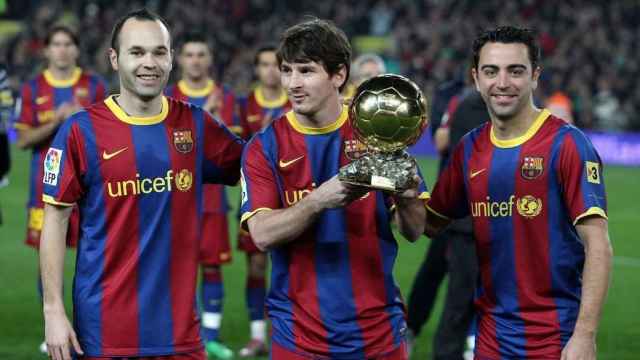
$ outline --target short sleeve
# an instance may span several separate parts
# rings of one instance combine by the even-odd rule
[[[607,209],[603,167],[600,157],[590,141],[584,134],[575,127],[564,138],[560,150],[557,172],[559,173],[559,179],[563,193],[564,202],[574,225],[583,217],[595,215],[607,218],[606,213]]]
[[[56,205],[70,206],[77,202],[84,194],[82,179],[86,173],[87,169],[87,164],[84,149],[84,140],[80,131],[77,117],[85,112],[81,112],[76,114],[62,124],[46,154],[44,162],[43,191],[43,202]]]
[[[464,169],[465,141],[461,141],[456,147],[449,163],[442,173],[434,186],[431,196],[426,206],[428,211],[444,219],[461,218],[468,215],[468,210],[466,192],[464,181]]]
[[[256,136],[250,141],[245,150],[242,159],[242,177],[241,182],[242,186],[241,207],[241,225],[246,229],[246,221],[257,212],[264,210],[278,209],[282,207],[279,190],[273,165],[268,159],[265,153],[260,136]]]
[[[38,126],[35,115],[34,103],[33,96],[34,96],[32,87],[28,82],[22,86],[20,94],[21,104],[19,113],[15,122],[14,127],[19,130]]]
[[[244,144],[244,141],[233,134],[222,124],[205,111],[201,110],[203,115],[203,176],[204,183],[217,183],[229,185],[236,185],[239,179],[240,173],[240,161]]]

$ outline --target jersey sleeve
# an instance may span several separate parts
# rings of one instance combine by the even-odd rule
[[[592,215],[600,216],[606,219],[607,206],[602,163],[600,157],[590,141],[581,131],[573,128],[566,136],[561,146],[560,151],[557,171],[563,192],[564,201],[574,225],[582,218]]]
[[[260,138],[256,136],[250,141],[245,150],[242,159],[242,174],[241,182],[242,186],[241,205],[241,226],[246,230],[246,221],[259,211],[277,209],[282,207],[273,163],[269,161],[264,152],[262,143]]]
[[[219,183],[229,185],[236,185],[239,179],[240,173],[240,161],[244,144],[244,141],[233,134],[222,124],[205,111],[202,111],[204,115],[204,126],[203,124],[204,138],[203,149],[204,153],[203,168],[204,182],[211,183]]]
[[[78,123],[75,119],[76,114],[62,124],[57,133],[47,153],[43,164],[44,168],[43,185],[43,202],[56,205],[70,206],[77,202],[82,196],[84,192],[84,188],[81,180],[87,172],[87,165],[86,156],[84,150],[84,143]]]
[[[434,186],[431,196],[427,203],[427,211],[437,216],[445,219],[460,218],[468,215],[468,210],[466,192],[464,181],[464,167],[465,141],[461,141],[456,147],[449,163],[442,173]]]
[[[21,104],[20,110],[15,122],[14,127],[19,130],[24,129],[35,127],[38,125],[36,120],[32,87],[29,83],[25,83],[22,87],[20,92]]]

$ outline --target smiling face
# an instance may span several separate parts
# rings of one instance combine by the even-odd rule
[[[488,42],[481,48],[477,66],[472,72],[476,87],[482,96],[492,117],[504,121],[516,118],[526,110],[528,106],[533,106],[533,92],[536,88],[540,72],[540,67],[532,68],[527,46],[521,43],[510,43]]]
[[[137,97],[144,101],[149,101],[161,95],[163,90],[167,83],[172,66],[172,59],[170,47],[170,35],[165,26],[159,21],[139,20],[131,17],[123,25],[119,35],[119,49],[110,49],[109,55],[113,69],[119,73],[121,95],[125,95]]]
[[[282,85],[286,91],[295,113],[311,118],[326,108],[328,104],[334,103],[338,103],[338,90],[346,79],[346,69],[342,68],[334,75],[330,75],[322,65],[314,61],[290,63],[286,61],[282,61],[280,68]]]
[[[211,53],[207,44],[202,42],[187,42],[182,47],[179,58],[179,63],[183,74],[182,76],[190,79],[196,81],[204,78],[208,78],[208,73],[212,63],[212,58]]]

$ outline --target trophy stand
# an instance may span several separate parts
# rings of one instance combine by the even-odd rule
[[[401,150],[394,152],[371,152],[366,154],[340,169],[339,175],[339,179],[343,182],[355,185],[362,186],[399,193],[411,187],[415,184],[414,178],[417,174],[417,164],[414,158],[409,155],[405,150]]]

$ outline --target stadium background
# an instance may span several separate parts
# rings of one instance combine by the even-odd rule
[[[626,133],[640,130],[640,84],[636,79],[639,74],[640,28],[636,23],[640,13],[640,2],[633,0],[608,2],[600,1],[565,1],[560,3],[542,0],[497,1],[437,0],[415,1],[306,1],[231,0],[75,1],[0,1],[0,53],[8,67],[12,88],[17,90],[21,82],[42,70],[42,41],[47,28],[60,21],[77,29],[81,38],[81,66],[97,72],[108,80],[112,90],[118,88],[117,80],[109,68],[106,55],[111,27],[117,18],[131,9],[145,5],[163,15],[170,24],[174,39],[190,29],[205,30],[214,49],[214,76],[243,94],[251,87],[253,52],[258,45],[276,42],[278,34],[306,14],[331,19],[349,34],[356,53],[373,51],[382,55],[391,71],[409,76],[421,86],[429,99],[439,84],[459,76],[468,60],[470,43],[479,29],[509,22],[538,29],[543,51],[543,76],[536,97],[541,104],[556,91],[561,90],[572,100],[575,122],[581,128],[600,131],[633,139],[623,145],[632,154],[638,154],[638,134]],[[29,153],[13,149],[9,187],[0,189],[4,223],[0,228],[0,359],[39,359],[37,347],[43,338],[41,307],[36,295],[36,253],[22,243],[24,237]],[[608,165],[605,171],[609,202],[610,232],[615,254],[613,278],[598,337],[599,359],[640,359],[640,307],[637,300],[640,296],[640,250],[634,243],[635,226],[640,218],[637,186],[640,168]],[[226,298],[222,337],[233,349],[238,349],[246,340],[248,324],[244,308],[244,257],[235,253],[234,262],[224,268]],[[395,273],[403,294],[407,295],[415,272],[424,255],[429,240],[425,238],[414,244],[402,243]],[[441,305],[439,300],[435,313],[417,343],[414,359],[426,359],[430,354],[431,341]],[[420,163],[428,183],[433,185],[436,163],[432,158],[420,156]],[[74,254],[67,255],[66,296],[70,294]],[[418,154],[429,153],[427,142]],[[231,189],[232,197],[237,197],[237,189]],[[232,226],[235,233],[235,220],[231,212]]]

